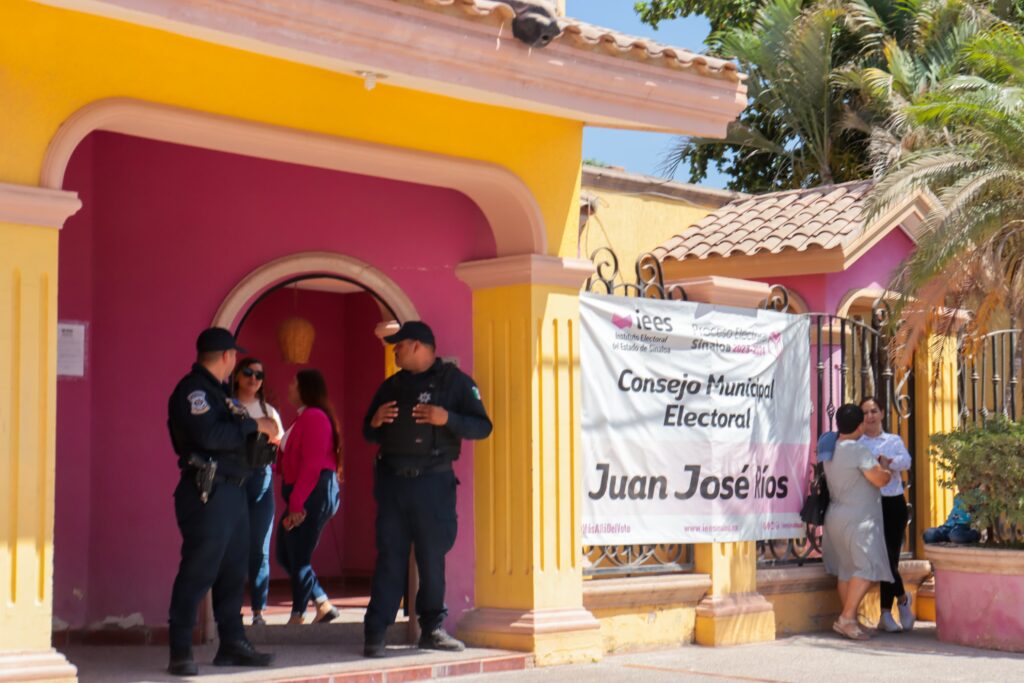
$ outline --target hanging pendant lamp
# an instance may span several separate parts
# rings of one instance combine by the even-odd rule
[[[315,337],[315,328],[309,321],[298,315],[288,318],[281,322],[277,329],[277,337],[283,361],[287,363],[298,364],[308,364]],[[298,286],[296,282],[294,293],[294,308],[297,309]]]

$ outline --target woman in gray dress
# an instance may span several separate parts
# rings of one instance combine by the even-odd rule
[[[836,576],[842,612],[832,628],[845,637],[856,640],[866,640],[869,636],[858,626],[857,615],[859,605],[873,582],[893,580],[887,559],[879,489],[890,481],[891,472],[880,464],[867,447],[857,442],[863,431],[864,412],[856,404],[843,404],[835,414],[839,437],[832,459],[823,465],[830,495],[830,503],[826,514],[822,544],[822,551],[826,572]]]

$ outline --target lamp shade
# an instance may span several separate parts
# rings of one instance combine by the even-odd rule
[[[287,363],[300,364],[308,363],[315,337],[315,328],[309,321],[301,317],[290,317],[279,324],[277,331],[278,341],[283,360]]]

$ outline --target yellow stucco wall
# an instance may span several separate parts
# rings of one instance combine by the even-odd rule
[[[58,231],[54,229],[0,224],[0,421],[0,504],[3,510],[0,526],[0,650],[38,649],[49,646],[51,618],[52,533],[54,508],[54,444],[56,348],[57,260]]]
[[[674,647],[694,642],[696,611],[693,605],[661,604],[635,607],[595,609],[593,614],[601,623],[600,632],[604,653],[626,652],[646,649]]]
[[[717,205],[691,205],[687,202],[658,196],[656,187],[651,187],[651,194],[638,194],[583,186],[586,192],[597,197],[598,203],[595,215],[591,216],[578,238],[578,245],[573,231],[567,231],[561,251],[564,256],[574,256],[578,253],[585,258],[601,247],[610,247],[619,258],[620,270],[629,275],[629,281],[632,281],[634,263],[640,254],[649,251],[696,222],[715,209]]]

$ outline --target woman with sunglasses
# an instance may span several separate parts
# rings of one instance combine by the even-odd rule
[[[312,557],[326,523],[334,516],[339,506],[339,478],[342,462],[341,438],[336,417],[328,398],[326,383],[322,374],[313,368],[299,371],[289,387],[289,401],[298,407],[298,416],[282,440],[277,467],[282,476],[282,496],[288,506],[278,528],[276,555],[278,561],[291,577],[293,597],[292,613],[288,624],[302,624],[310,600],[315,602],[317,612],[313,622],[326,623],[340,616],[340,612],[332,606],[311,565]]]
[[[249,506],[250,527],[248,575],[250,580],[250,591],[253,625],[264,625],[265,621],[262,614],[267,604],[269,585],[269,554],[275,507],[272,485],[272,468],[268,465],[251,473],[246,480],[247,495]],[[263,365],[257,358],[245,357],[238,363],[232,376],[232,394],[253,418],[268,417],[277,424],[277,433],[270,438],[271,443],[277,443],[283,435],[283,427],[277,410],[266,402],[264,387],[265,376]]]

